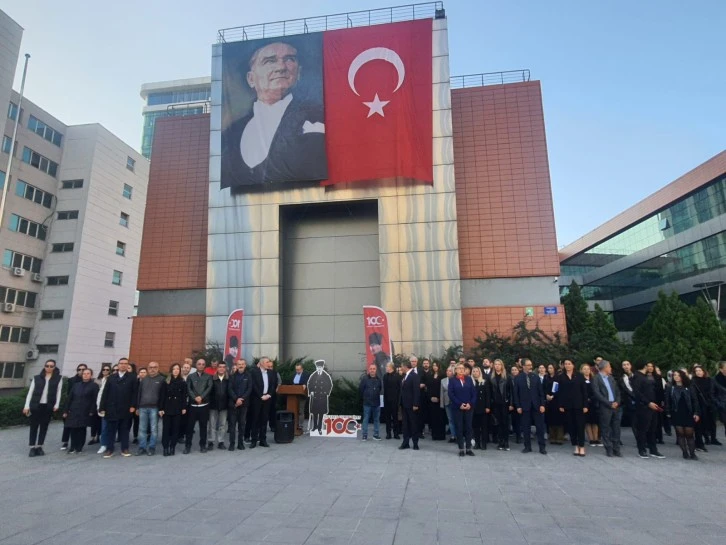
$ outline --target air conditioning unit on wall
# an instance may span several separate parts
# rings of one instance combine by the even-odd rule
[[[15,304],[13,303],[4,303],[3,306],[3,312],[10,313],[16,312],[15,311]]]
[[[38,273],[33,273],[31,278],[33,282],[40,283],[44,280],[43,279],[42,276]]]
[[[28,350],[26,354],[26,360],[29,361],[33,361],[38,359],[39,355],[39,350],[35,349],[31,349],[33,350]]]
[[[19,267],[15,267],[14,269],[13,267],[13,274],[14,276],[23,277],[25,273],[25,271],[23,268]]]

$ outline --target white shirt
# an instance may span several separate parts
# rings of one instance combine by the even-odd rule
[[[288,94],[286,97],[272,104],[267,104],[258,100],[253,103],[253,116],[243,131],[240,142],[240,150],[243,161],[248,167],[253,168],[263,162],[267,157],[273,140],[283,116],[292,99],[292,94]]]
[[[409,370],[404,377],[403,381],[404,380],[405,381],[408,377],[411,372],[415,372],[415,368],[414,370],[413,368]]]
[[[263,395],[267,394],[268,392],[269,384],[269,380],[267,372],[267,370],[263,369],[260,371],[262,372],[263,384]]]
[[[34,392],[35,381],[34,378],[31,381],[29,389],[26,398],[25,402],[24,409],[30,409],[30,403],[32,396]],[[49,380],[46,376],[46,379],[41,397],[38,404],[47,404],[48,392],[49,384]],[[58,410],[61,397],[63,382],[64,381],[60,380],[57,389],[56,396],[56,400],[53,409]]]

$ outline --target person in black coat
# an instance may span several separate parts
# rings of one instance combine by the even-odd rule
[[[181,428],[182,416],[186,414],[189,400],[188,389],[185,381],[181,374],[181,367],[178,363],[174,363],[171,367],[167,378],[161,389],[160,398],[159,414],[163,420],[162,443],[164,456],[170,456],[175,455],[175,447],[178,441],[180,428]]]
[[[235,447],[235,439],[238,439],[237,450],[245,450],[243,439],[248,415],[248,408],[250,404],[250,397],[252,390],[252,383],[250,377],[250,373],[246,371],[247,364],[245,359],[239,359],[236,363],[235,371],[230,375],[228,388],[229,416],[229,432],[230,444],[227,450],[232,451]]]
[[[658,398],[656,380],[660,382],[660,377],[655,377],[647,372],[648,363],[643,363],[630,380],[636,405],[635,411],[636,425],[635,431],[638,450],[640,458],[648,458],[648,449],[650,452],[650,456],[659,459],[666,458],[658,450],[656,444],[656,428],[658,424],[657,414],[663,410],[658,402]]]
[[[488,375],[484,375],[481,368],[475,366],[471,371],[476,391],[476,402],[473,409],[473,420],[472,425],[475,444],[474,449],[486,450],[488,437],[487,421],[491,408],[491,380]]]
[[[398,412],[400,399],[402,378],[395,368],[393,362],[386,363],[386,372],[383,377],[383,385],[384,405],[382,411],[382,418],[386,428],[386,439],[391,439],[392,437],[396,439],[400,438],[400,430],[398,418]]]
[[[696,449],[707,453],[706,445],[721,445],[716,436],[717,428],[714,413],[715,404],[713,395],[715,388],[713,380],[701,365],[694,365],[693,370],[693,377],[691,383],[691,389],[698,398],[700,409],[700,417],[695,429]]]
[[[210,451],[215,445],[220,449],[226,449],[224,442],[224,437],[227,433],[228,413],[228,391],[229,381],[227,371],[226,363],[223,361],[218,363],[216,371],[212,379],[212,388],[210,397],[209,426],[208,440],[207,447]]]
[[[491,398],[492,422],[496,427],[498,444],[497,449],[509,451],[509,427],[510,423],[509,414],[513,410],[512,397],[512,381],[507,375],[505,366],[501,359],[495,359],[491,376]]]
[[[251,428],[251,443],[250,448],[256,448],[258,442],[261,447],[270,447],[266,440],[266,434],[272,400],[272,395],[275,391],[277,387],[277,374],[273,369],[273,362],[267,357],[263,356],[260,359],[257,367],[250,370],[250,376],[252,383],[251,403],[254,408],[254,421]]]
[[[457,433],[457,438],[459,449],[459,456],[469,455],[474,456],[471,446],[473,411],[477,401],[476,389],[473,380],[468,374],[467,366],[463,363],[458,363],[455,368],[456,372],[456,376],[449,379],[448,386],[448,391],[453,411]]]
[[[86,433],[86,428],[92,425],[93,420],[97,413],[96,408],[96,403],[99,387],[92,379],[92,372],[87,367],[82,373],[81,381],[74,384],[69,393],[64,410],[65,426],[70,429],[70,447],[67,453],[80,453],[85,445]]]
[[[138,381],[136,375],[129,371],[129,361],[124,358],[119,361],[118,373],[114,374],[107,379],[99,406],[99,414],[107,420],[108,443],[104,458],[112,458],[114,451],[114,440],[118,434],[120,439],[122,455],[126,457],[131,456],[129,449],[129,431],[132,417],[136,409],[135,404],[138,397]]]
[[[584,377],[576,371],[572,360],[564,360],[564,367],[565,371],[557,377],[557,391],[555,395],[559,408],[559,412],[563,415],[572,446],[575,447],[574,456],[585,457],[585,433],[586,415],[589,411],[587,387]]]
[[[532,362],[528,359],[523,359],[523,371],[517,376],[513,384],[513,397],[514,405],[521,418],[521,431],[524,443],[523,453],[531,452],[531,426],[534,422],[540,453],[546,455],[546,447],[544,435],[544,416],[546,400],[542,383],[538,376],[532,372]]]
[[[666,387],[664,399],[666,412],[671,418],[676,431],[677,444],[681,447],[684,459],[697,459],[696,450],[696,442],[694,438],[694,428],[701,420],[701,409],[696,392],[691,388],[692,384],[686,373],[680,370],[674,370],[672,378],[673,382]]]
[[[431,439],[436,441],[445,440],[446,436],[445,431],[445,410],[441,405],[440,401],[441,383],[445,376],[438,361],[431,364],[431,371],[426,391],[426,395],[428,399],[428,404]]]
[[[87,364],[82,363],[77,366],[76,371],[76,375],[68,379],[66,383],[66,391],[68,395],[75,384],[82,381],[82,374],[85,369],[87,369]],[[61,450],[65,450],[68,448],[68,444],[70,437],[70,432],[71,428],[65,426],[65,420],[64,423],[64,428],[62,434],[62,443]]]
[[[402,423],[403,433],[403,439],[402,443],[399,447],[401,450],[410,448],[410,443],[412,439],[414,450],[419,450],[418,441],[419,441],[417,411],[419,410],[421,393],[420,388],[420,380],[419,375],[412,370],[412,366],[410,361],[404,361],[401,366],[403,370],[404,374],[401,385],[401,392],[400,403],[403,419]]]
[[[547,373],[544,380],[543,385],[546,401],[546,409],[545,418],[548,431],[548,437],[550,444],[561,445],[564,440],[564,431],[563,416],[559,409],[559,404],[556,394],[556,389],[558,388],[556,370],[553,364],[547,365]]]

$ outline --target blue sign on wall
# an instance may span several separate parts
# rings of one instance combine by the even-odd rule
[[[545,306],[544,309],[544,314],[547,315],[554,315],[558,314],[558,310],[556,306]]]

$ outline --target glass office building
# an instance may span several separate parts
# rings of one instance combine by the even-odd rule
[[[142,113],[143,117],[142,144],[141,149],[143,157],[150,158],[151,154],[156,120],[160,117],[196,115],[209,112],[209,103],[211,95],[211,77],[200,77],[178,80],[165,81],[143,84],[140,93],[145,102]]]
[[[716,287],[719,282],[726,282],[726,152],[723,152],[560,251],[561,269],[560,285],[562,293],[566,292],[572,280],[581,285],[586,299],[612,312],[619,331],[631,331],[645,319],[660,290],[677,292],[686,300],[694,301],[698,296],[706,296],[716,308],[720,308]],[[709,290],[702,289],[704,284],[714,286]]]

